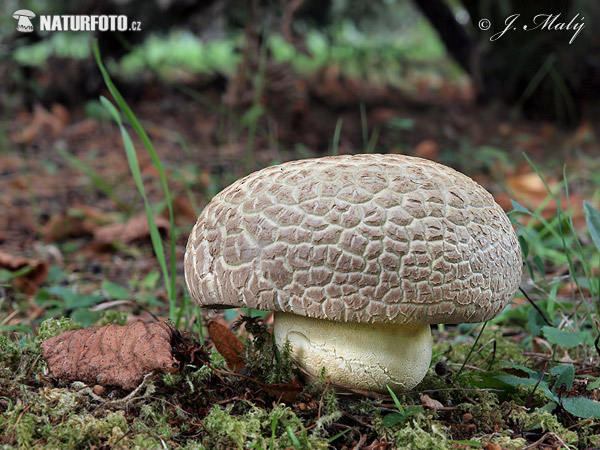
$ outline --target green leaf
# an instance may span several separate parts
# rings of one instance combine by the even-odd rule
[[[405,420],[406,416],[402,414],[394,412],[383,417],[382,422],[384,426],[388,427],[392,427]]]
[[[570,390],[573,384],[575,373],[575,367],[571,364],[567,364],[553,367],[550,371],[552,375],[558,375],[552,390],[554,392],[564,384],[567,390]]]
[[[338,433],[327,440],[327,443],[331,444],[331,443],[347,433],[355,429],[353,428],[348,428],[348,429],[341,431],[343,432]]]
[[[537,336],[541,335],[542,329],[546,323],[538,311],[531,307],[528,311],[528,328],[532,335]]]
[[[512,375],[506,374],[508,375],[498,375],[494,378],[511,386],[516,386],[520,385],[529,386],[533,386],[537,385],[537,388],[545,394],[547,398],[557,403],[558,399],[550,390],[547,383],[544,380],[538,383],[538,379],[532,378],[523,378]]]
[[[595,377],[597,378],[592,377],[593,381],[587,384],[586,389],[587,390],[592,390],[600,388],[600,377]]]
[[[392,390],[387,384],[386,387],[390,394],[399,412],[403,414],[405,413],[405,411],[394,392]]]
[[[130,294],[129,290],[125,287],[119,284],[107,280],[102,283],[102,288],[105,293],[109,298],[117,300],[125,300],[129,298]]]
[[[160,277],[160,273],[156,270],[151,270],[146,276],[140,283],[140,287],[147,290],[154,290]]]
[[[586,201],[584,201],[584,209],[586,218],[586,222],[591,235],[594,242],[598,250],[600,251],[600,211]]]
[[[569,331],[561,330],[557,328],[549,326],[544,326],[542,330],[545,337],[551,344],[555,344],[565,348],[569,348],[584,344],[585,345],[592,345],[594,340],[590,333],[586,331],[573,332]]]
[[[513,200],[511,200],[512,205],[514,209],[514,211],[524,213],[529,215],[533,215],[533,213],[523,206],[521,205],[517,202]]]
[[[562,405],[566,411],[573,415],[577,417],[584,418],[591,418],[600,419],[600,403],[587,398],[579,397],[570,397],[562,399]]]
[[[22,325],[8,325],[2,324],[4,325],[0,325],[0,330],[5,331],[21,332],[28,333],[32,333],[32,329],[30,327]]]
[[[520,370],[526,373],[531,377],[534,376],[538,380],[540,376],[539,372],[536,371],[521,364],[503,360],[502,363],[504,366],[509,367]]]
[[[522,250],[524,260],[525,259],[526,259],[529,254],[529,246],[527,242],[524,237],[520,235],[518,238],[519,243]]]
[[[545,268],[541,258],[539,255],[535,255],[533,259],[533,262],[536,267],[542,276],[545,276]]]
[[[286,431],[291,441],[293,446],[297,449],[301,448],[301,446],[299,441],[297,437],[294,433],[290,426],[286,426]]]
[[[88,327],[92,325],[96,322],[101,318],[102,314],[101,312],[93,311],[86,309],[78,309],[73,311],[70,316],[74,321],[79,323],[85,327]]]
[[[483,444],[479,442],[468,440],[449,440],[449,442],[451,442],[463,445],[467,445],[471,447],[480,448],[484,447],[483,446]]]

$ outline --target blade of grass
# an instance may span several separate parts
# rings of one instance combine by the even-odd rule
[[[562,204],[560,196],[557,198],[555,194],[551,190],[545,179],[537,167],[533,163],[525,153],[523,153],[524,157],[542,181],[548,192],[552,197],[557,206],[558,228],[558,233],[560,236],[564,251],[568,264],[571,278],[575,283],[582,299],[585,299],[579,279],[576,275],[574,264],[571,253],[572,251],[566,242],[562,224]],[[590,316],[590,312],[586,302],[584,300],[583,304],[589,317]],[[576,306],[574,303],[574,315],[577,320],[577,313]],[[566,186],[566,180],[564,180],[565,184]]]
[[[143,183],[141,172],[133,143],[129,134],[125,128],[119,113],[114,105],[106,98],[101,95],[100,100],[102,104],[109,112],[120,128],[128,162],[135,184],[142,197],[144,203],[152,244],[165,281],[165,287],[171,299],[171,291],[170,276],[167,267],[162,239],[154,218],[152,208],[147,197]]]
[[[339,117],[337,121],[334,133],[332,144],[332,149],[331,153],[334,157],[335,156],[339,155],[339,141],[342,127],[343,123],[343,118]]]
[[[119,107],[144,145],[150,156],[154,165],[158,172],[169,214],[169,220],[171,233],[170,244],[170,276],[165,279],[169,284],[167,291],[169,298],[170,305],[169,318],[174,319],[176,314],[175,293],[176,254],[175,253],[175,239],[174,232],[175,228],[172,201],[165,174],[161,163],[150,139],[133,112],[124,99],[112,81],[108,72],[102,62],[99,50],[98,43],[94,42],[93,50],[96,61],[105,82],[111,94]],[[134,150],[134,155],[137,162],[137,157]]]
[[[362,101],[360,104],[361,129],[362,129],[363,148],[366,150],[368,147],[369,140],[368,133],[368,127],[366,111],[365,105]]]
[[[396,395],[388,385],[386,385],[386,387],[396,406],[398,410],[401,414],[405,414],[406,411],[405,411]]]
[[[347,433],[353,430],[355,428],[349,428],[345,430],[341,432],[340,432],[333,436],[328,439],[327,438],[327,443],[330,444],[334,441],[341,437]]]
[[[486,327],[488,322],[486,320],[483,325],[473,344],[470,349],[464,361],[456,375],[457,378],[461,373],[468,362],[472,354],[474,349],[476,346]]]

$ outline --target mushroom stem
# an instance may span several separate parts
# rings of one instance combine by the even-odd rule
[[[290,313],[274,312],[274,334],[277,345],[281,348],[288,340],[291,346],[292,356],[297,363],[313,376],[318,377],[323,366],[332,383],[354,388],[387,393],[386,385],[396,392],[410,390],[422,380],[430,365],[432,349],[432,340],[429,324],[380,324],[341,322],[311,318]]]

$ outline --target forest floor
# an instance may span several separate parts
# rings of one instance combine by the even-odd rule
[[[175,88],[153,81],[139,87],[129,103],[151,139],[168,180],[175,223],[171,226],[159,171],[139,139],[134,138],[143,184],[167,249],[171,236],[175,244],[176,314],[169,310],[169,298],[151,241],[143,203],[130,170],[120,130],[97,100],[69,109],[58,103],[19,110],[3,126],[0,141],[0,360],[0,441],[5,447],[90,448],[468,448],[501,449],[600,448],[600,376],[597,334],[598,252],[588,232],[583,199],[597,208],[600,200],[600,141],[593,124],[585,119],[574,130],[526,120],[503,107],[477,104],[468,88],[448,85],[410,95],[349,80],[329,69],[301,82],[267,84],[257,101],[239,86],[235,104],[222,108],[224,91],[213,86]],[[526,267],[522,285],[537,309],[519,292],[510,309],[488,324],[434,327],[434,358],[425,380],[413,391],[397,396],[334,390],[326,378],[308,381],[289,359],[277,357],[268,334],[272,316],[240,320],[239,312],[217,313],[193,308],[185,292],[182,267],[187,235],[203,207],[219,190],[251,171],[282,161],[335,154],[370,152],[401,153],[432,159],[464,172],[488,189],[505,210],[518,220]],[[40,342],[65,330],[111,323],[129,324],[136,320],[169,322],[182,332],[186,347],[185,365],[178,372],[148,376],[135,392],[54,380],[40,354]],[[245,358],[236,367],[226,353],[240,344]],[[543,181],[523,155],[527,155],[543,175]],[[208,323],[226,325],[209,331]]]

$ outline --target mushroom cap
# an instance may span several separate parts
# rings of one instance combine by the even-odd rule
[[[235,182],[215,196],[199,217],[188,240],[184,262],[186,283],[191,296],[200,306],[211,308],[243,307],[288,312],[309,317],[346,322],[384,323],[447,323],[480,322],[494,317],[506,306],[519,286],[522,268],[521,252],[515,232],[508,218],[489,192],[468,177],[446,166],[424,159],[399,155],[364,154],[293,161],[263,169]]]
[[[31,18],[37,17],[34,15],[36,14],[31,11],[26,9],[21,9],[23,10],[18,10],[15,12],[14,12],[12,17],[15,19],[17,19],[22,16],[23,16]]]

